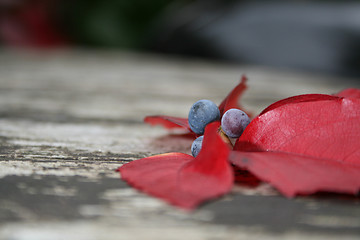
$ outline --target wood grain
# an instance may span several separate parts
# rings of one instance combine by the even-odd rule
[[[118,52],[87,51],[21,52],[1,50],[0,58],[0,239],[212,239],[277,239],[281,237],[288,239],[339,239],[357,239],[360,235],[360,211],[358,198],[339,195],[318,195],[305,198],[285,199],[265,183],[253,190],[239,186],[235,187],[232,194],[205,205],[193,213],[186,213],[128,187],[114,170],[123,163],[158,153],[177,151],[189,153],[191,140],[175,134],[168,134],[163,128],[146,126],[142,121],[145,115],[162,114],[185,117],[193,102],[205,98],[219,103],[238,82],[242,73],[249,77],[249,88],[242,102],[249,110],[258,113],[271,103],[282,98],[302,93],[333,93],[348,87],[360,87],[360,82],[350,79],[269,69],[253,66],[242,66],[191,59],[179,59],[155,55]]]

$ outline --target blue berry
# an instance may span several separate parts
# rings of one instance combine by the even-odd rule
[[[246,113],[238,109],[231,109],[227,111],[226,111],[223,116],[221,120],[221,127],[223,131],[227,136],[232,138],[236,138],[240,137],[244,130],[250,122],[250,118],[248,117]]]
[[[199,136],[201,137],[196,138],[192,144],[191,149],[192,154],[195,158],[197,156],[201,149],[202,148],[203,136]]]
[[[191,130],[195,133],[199,135],[202,135],[207,124],[208,124],[215,121],[220,120],[220,112],[216,104],[209,100],[200,100],[193,104],[191,108],[188,116],[188,120]]]

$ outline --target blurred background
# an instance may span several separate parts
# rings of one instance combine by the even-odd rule
[[[68,48],[119,50],[168,54],[271,67],[337,75],[351,77],[360,77],[360,1],[274,1],[210,0],[73,0],[0,0],[0,43],[3,48],[30,49],[70,49]]]

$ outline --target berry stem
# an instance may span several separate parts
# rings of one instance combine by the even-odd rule
[[[218,132],[223,141],[224,141],[232,150],[234,146],[230,138],[226,135],[222,129],[221,125],[218,129]]]

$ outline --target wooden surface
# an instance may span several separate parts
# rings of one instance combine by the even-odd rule
[[[206,204],[193,213],[186,213],[128,187],[114,170],[124,163],[157,153],[176,151],[189,153],[191,141],[167,132],[159,127],[151,127],[142,123],[144,115],[163,114],[186,117],[189,107],[197,100],[207,98],[219,103],[238,82],[241,74],[248,74],[249,88],[241,103],[256,114],[271,103],[282,98],[302,93],[333,93],[350,86],[359,87],[360,81],[247,66],[242,66],[138,54],[82,51],[43,53],[24,53],[1,50],[0,58],[0,239],[12,240],[25,239],[87,239],[220,239],[360,239],[360,198],[337,195],[321,195],[286,199],[265,183],[254,189],[235,187],[232,193],[223,198]]]

